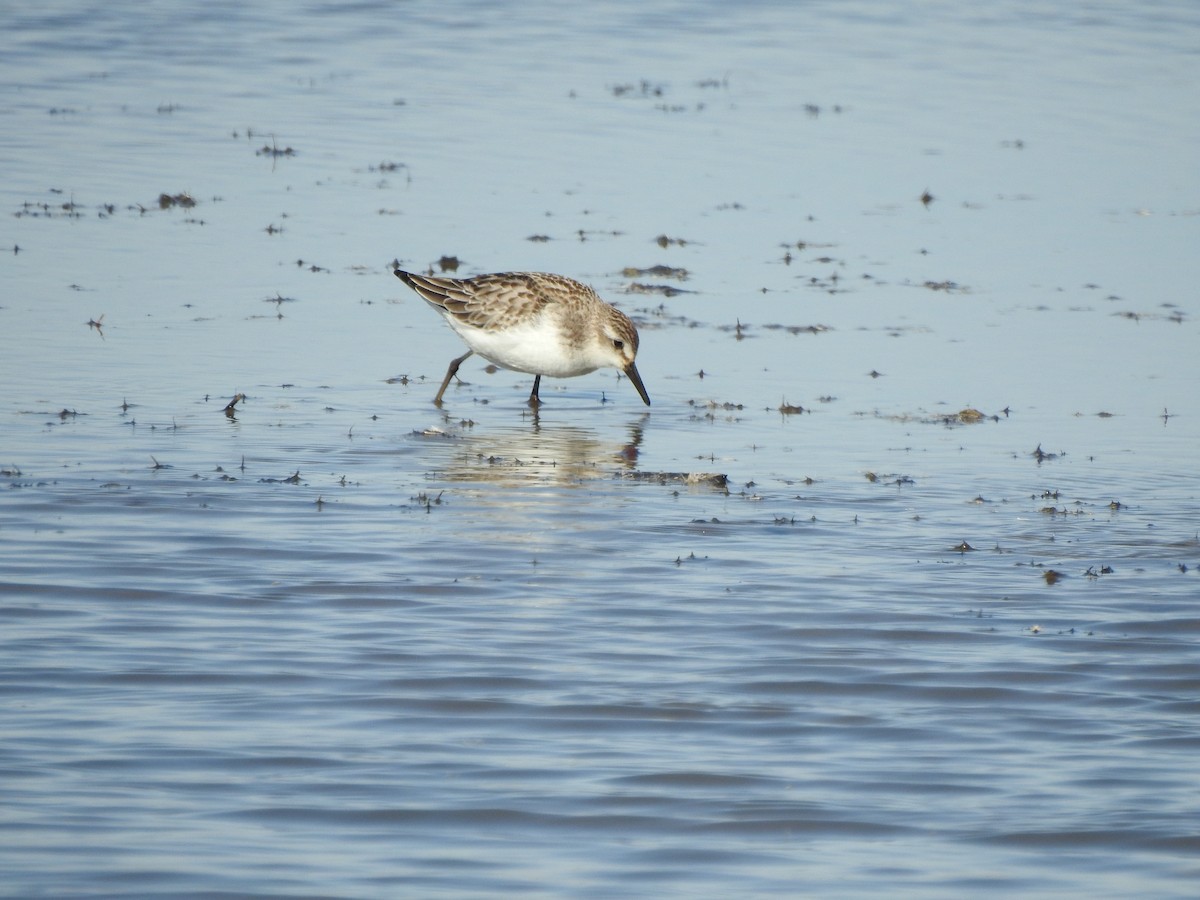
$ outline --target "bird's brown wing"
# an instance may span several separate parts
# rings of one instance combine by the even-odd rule
[[[394,273],[427,302],[466,324],[481,328],[504,330],[524,319],[535,317],[540,310],[555,299],[555,277],[531,273],[496,273],[461,279],[415,274],[396,269]]]

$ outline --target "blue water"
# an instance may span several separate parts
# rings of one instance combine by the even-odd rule
[[[718,3],[265,4],[47,4],[0,11],[0,865],[0,896],[490,897],[495,896],[1194,896],[1200,860],[1200,515],[1197,284],[1200,12],[1184,1],[1047,10],[1042,4]],[[530,379],[468,360],[442,411],[430,402],[459,341],[390,271],[392,262],[435,271],[455,256],[461,273],[534,268],[585,279],[637,321],[650,410],[611,371],[543,384],[539,416],[524,406]],[[687,270],[672,278],[624,273],[659,265]]]

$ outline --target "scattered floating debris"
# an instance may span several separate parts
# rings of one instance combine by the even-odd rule
[[[226,416],[230,418],[235,418],[235,408],[239,402],[246,402],[246,394],[238,392],[224,408],[223,411]]]
[[[659,285],[636,282],[632,282],[626,289],[626,293],[648,294],[653,293],[657,293],[667,297],[673,297],[681,294],[693,292],[670,285]]]
[[[119,209],[143,215],[156,209],[164,210],[176,207],[191,209],[200,203],[187,191],[176,193],[161,192],[153,203],[147,205],[139,202],[130,203],[122,206],[111,202],[96,204],[96,216],[101,219],[109,219],[116,215]],[[53,203],[27,201],[13,214],[18,218],[62,218],[81,219],[84,214],[84,206],[72,197],[69,201]],[[187,219],[187,221],[203,224],[202,220]],[[19,252],[22,248],[14,246],[13,253]],[[51,189],[52,193],[63,193],[59,190]]]
[[[198,202],[191,195],[186,192],[182,192],[174,195],[163,193],[160,194],[157,201],[158,207],[165,210],[176,206],[187,209],[194,208]]]
[[[1111,313],[1111,315],[1137,323],[1144,321],[1168,321],[1177,324],[1182,324],[1184,317],[1183,311],[1175,310],[1168,314],[1164,314],[1128,310]],[[1110,299],[1119,299],[1112,296]]]
[[[626,267],[622,271],[622,275],[627,278],[652,277],[673,278],[686,281],[689,276],[687,269],[658,265],[647,268]]]
[[[262,302],[275,304],[277,307],[278,318],[283,318],[281,310],[282,304],[287,303],[293,303],[298,302],[296,298],[288,297],[284,297],[277,292],[275,296],[264,298]]]
[[[662,248],[666,248],[673,245],[682,247],[687,245],[690,241],[680,238],[671,238],[664,234],[660,234],[653,240]]]
[[[740,417],[732,414],[745,410],[743,404],[728,402],[720,402],[713,400],[703,401],[689,400],[688,405],[699,410],[704,410],[702,415],[693,415],[692,420],[701,419],[714,422],[718,419],[718,413],[723,411],[732,415],[725,416],[725,421],[732,422],[740,421]]]
[[[974,552],[975,548],[965,541],[963,541],[951,548],[956,552],[963,553],[970,552]]]
[[[820,324],[802,325],[785,325],[774,323],[760,326],[765,330],[782,330],[792,335],[809,334],[813,335],[822,334],[832,330],[831,326]]]
[[[1045,461],[1055,460],[1066,453],[1048,453],[1042,450],[1040,443],[1039,444],[1034,451],[1032,451],[1030,455],[1034,457],[1037,463],[1040,464]]]
[[[265,145],[256,151],[256,156],[269,156],[273,158],[284,157],[289,157],[297,155],[297,151],[290,146],[280,149],[273,138],[271,145]]]
[[[441,505],[444,490],[438,492],[436,496],[430,497],[427,493],[423,492],[412,498],[415,502],[424,507],[427,513],[431,513],[433,505]]]
[[[78,204],[72,199],[68,201],[56,204],[51,204],[44,202],[24,202],[21,208],[14,215],[18,218],[28,217],[39,218],[49,218],[62,217],[78,219],[83,215]]]
[[[1053,569],[1047,569],[1041,574],[1047,584],[1051,585],[1055,584],[1066,577],[1064,574]]]
[[[687,473],[667,472],[624,471],[619,473],[618,477],[628,480],[642,481],[660,484],[682,484],[688,486],[699,486],[708,487],[728,493],[728,478],[726,474],[697,472]]]
[[[86,323],[89,328],[94,330],[104,339],[103,329],[102,331],[104,315],[103,313],[99,318],[92,318]]]
[[[665,89],[662,84],[654,84],[644,79],[635,84],[627,83],[611,86],[610,90],[615,97],[637,96],[648,97],[662,97]]]
[[[601,230],[593,230],[577,229],[576,235],[581,243],[592,237],[620,237],[625,233],[618,230],[605,231]]]
[[[285,478],[264,477],[259,479],[259,483],[278,484],[290,484],[297,485],[301,483],[301,476],[298,469],[294,474]]]
[[[899,486],[906,486],[915,485],[915,481],[911,476],[890,474],[885,475],[881,475],[872,471],[866,471],[863,476],[870,482],[874,483],[893,484]]]

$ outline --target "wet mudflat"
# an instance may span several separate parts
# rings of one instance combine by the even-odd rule
[[[0,340],[0,760],[6,889],[22,895],[497,896],[738,896],[1191,895],[1197,872],[1200,505],[1196,275],[1195,98],[1186,91],[1200,19],[1182,2],[1139,13],[1102,5],[1086,20],[1000,3],[984,19],[949,3],[935,15],[872,4],[675,11],[604,3],[568,20],[526,5],[454,12],[439,5],[294,12],[271,4],[215,17],[203,3],[159,15],[138,6],[4,14]],[[544,269],[587,281],[637,322],[650,409],[611,371],[543,384],[537,414],[525,405],[531,379],[468,359],[439,410],[431,402],[459,340],[389,272],[393,264],[442,274]]]

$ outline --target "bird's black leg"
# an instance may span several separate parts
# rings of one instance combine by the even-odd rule
[[[535,375],[535,379],[528,403],[532,407],[538,407],[540,404],[539,389],[540,385],[541,375]]]

